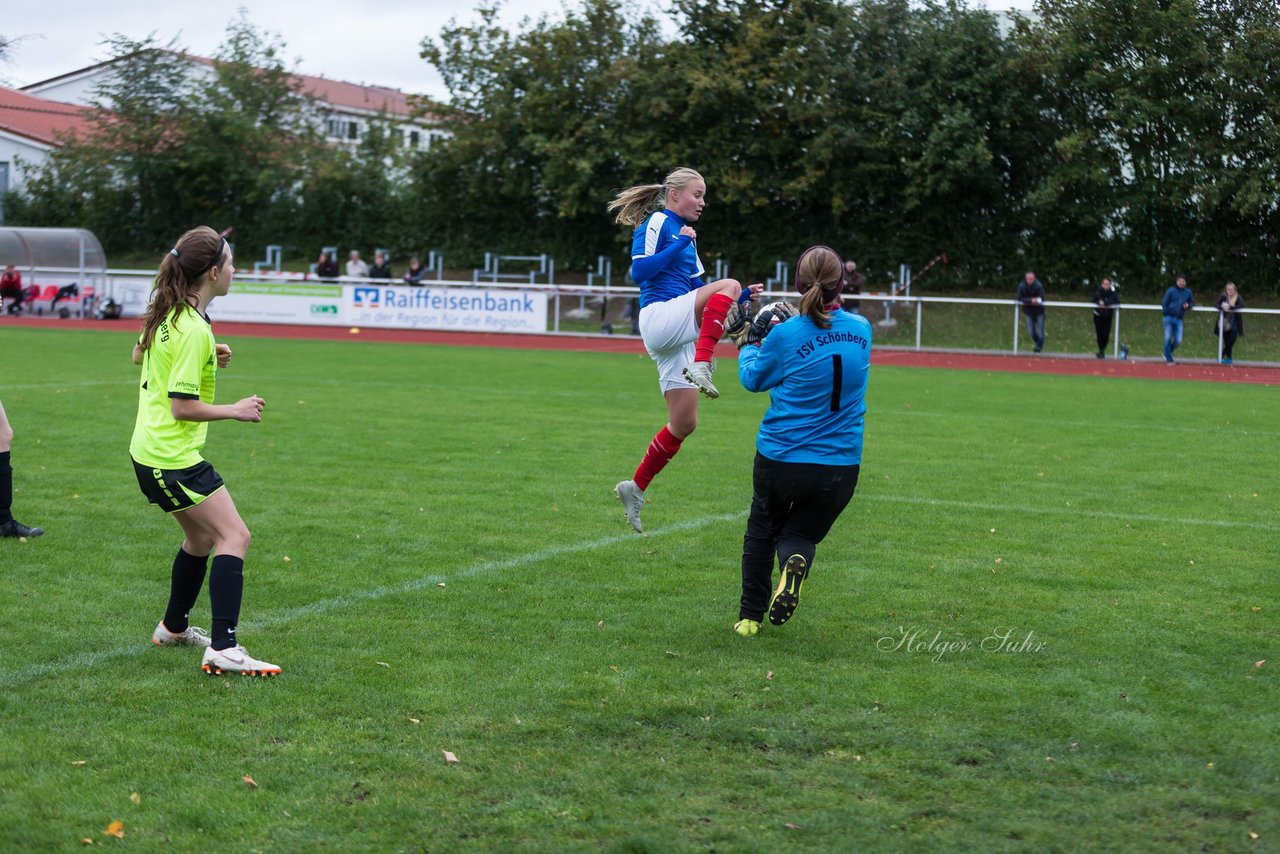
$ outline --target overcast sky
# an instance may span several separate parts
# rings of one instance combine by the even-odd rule
[[[479,0],[312,0],[244,0],[237,4],[141,0],[6,0],[0,19],[0,35],[21,40],[12,47],[8,64],[0,64],[0,80],[21,87],[108,59],[101,40],[114,32],[139,41],[154,32],[162,44],[176,36],[180,45],[200,56],[215,55],[228,22],[235,18],[237,5],[245,7],[255,28],[280,35],[299,72],[353,82],[387,86],[446,100],[448,95],[434,69],[418,56],[423,37],[436,36],[452,17],[463,23],[474,21]],[[562,17],[565,1],[577,8],[577,0],[505,0],[501,19],[513,29],[523,18]],[[1030,8],[1031,0],[989,0],[988,9]]]

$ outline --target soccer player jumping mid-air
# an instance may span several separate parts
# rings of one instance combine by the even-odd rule
[[[698,221],[706,204],[706,183],[698,171],[681,167],[671,172],[661,184],[639,185],[620,191],[607,207],[619,223],[633,226],[631,275],[640,287],[639,332],[650,356],[657,363],[660,388],[667,404],[668,422],[656,433],[632,478],[617,483],[615,491],[634,530],[642,533],[641,515],[645,494],[652,480],[678,452],[682,443],[695,430],[699,392],[713,399],[719,394],[712,381],[714,347],[724,333],[725,317],[737,299],[750,300],[764,288],[758,283],[744,289],[737,280],[727,278],[701,285],[705,271],[696,248],[697,231],[689,224]]]

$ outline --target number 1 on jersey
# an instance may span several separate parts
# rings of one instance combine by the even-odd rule
[[[841,402],[842,382],[842,363],[840,354],[834,354],[831,356],[832,362],[833,386],[830,407],[830,411],[835,412],[839,410]]]

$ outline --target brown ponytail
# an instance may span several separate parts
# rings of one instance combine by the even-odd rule
[[[144,316],[142,336],[140,346],[143,351],[148,349],[158,328],[170,315],[176,307],[184,303],[189,304],[210,270],[219,265],[225,254],[225,241],[217,232],[206,226],[200,226],[183,233],[174,248],[163,257],[153,288],[153,296]]]
[[[795,280],[796,289],[802,294],[799,304],[800,313],[807,316],[820,328],[825,329],[831,326],[831,314],[828,310],[829,305],[837,305],[844,282],[844,265],[838,254],[831,248],[823,245],[817,245],[806,249],[797,262]]]

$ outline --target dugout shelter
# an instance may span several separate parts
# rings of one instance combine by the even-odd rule
[[[54,300],[77,312],[103,290],[106,280],[107,263],[105,253],[99,240],[90,230],[78,228],[45,228],[0,226],[0,270],[12,263],[22,274],[24,288],[38,287],[31,300],[31,307],[41,311],[52,308]],[[74,296],[69,295],[70,285],[76,285]]]

